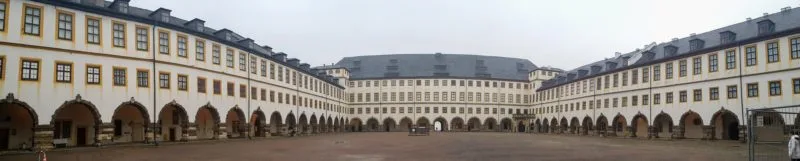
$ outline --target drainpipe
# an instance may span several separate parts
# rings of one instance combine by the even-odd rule
[[[158,90],[156,86],[157,82],[156,60],[156,50],[158,50],[156,44],[156,38],[157,34],[156,29],[158,26],[158,21],[154,19],[154,23],[152,29],[152,35],[153,33],[152,40],[152,59],[151,59],[153,71],[153,85],[152,83],[153,91],[153,118],[154,116],[153,123],[153,132],[152,130],[154,143],[155,146],[159,146],[156,130],[157,130],[156,126],[159,118],[157,112],[157,90]]]
[[[648,99],[649,115],[646,119],[646,120],[651,127],[653,124],[651,121],[652,119],[652,110],[653,102],[649,101],[654,99],[653,92],[653,87],[652,83],[655,82],[652,80],[654,75],[653,71],[649,72],[648,71],[648,75],[651,75],[647,78],[651,80],[648,81],[649,88],[648,86],[648,93],[649,91],[648,97],[652,98],[650,99]],[[653,66],[650,66],[650,70],[654,69]],[[649,130],[650,127],[648,127],[648,136],[650,128]],[[636,130],[631,133],[635,134],[636,132]],[[660,71],[660,65],[659,67],[659,73]],[[633,127],[634,130],[637,127]],[[659,102],[660,104],[660,99]],[[632,120],[635,121],[637,120]]]
[[[737,42],[737,44],[739,52],[738,56],[739,58],[739,67],[738,65],[739,73],[739,77],[738,75],[739,83],[739,88],[738,92],[739,96],[741,113],[742,122],[746,122],[749,125],[750,122],[746,121],[746,117],[750,117],[744,115],[745,113],[744,100],[745,99],[744,94],[745,90],[744,92],[743,75],[743,69],[745,66],[745,61],[743,55],[747,52],[743,52],[742,49],[740,42]]]
[[[247,117],[251,117],[251,100],[254,96],[252,91],[251,80],[251,72],[254,72],[252,71],[247,71],[247,90],[251,91],[250,94],[250,98],[245,98],[247,101],[247,114],[245,114],[245,118],[246,119],[244,122],[251,120]],[[250,58],[251,60],[250,54],[248,54],[246,58],[247,64],[248,62],[249,68],[256,64],[252,64]],[[247,135],[246,134],[247,139],[252,139],[250,135],[252,135],[250,133],[249,124],[248,126],[244,126],[246,127]],[[251,68],[250,68],[250,70],[254,70]]]

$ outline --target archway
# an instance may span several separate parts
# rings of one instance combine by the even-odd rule
[[[310,123],[310,133],[318,133],[318,128],[321,128],[318,125],[318,123],[317,118],[315,114],[312,114],[310,118],[309,125]]]
[[[297,120],[294,114],[290,112],[286,117],[285,121],[286,131],[287,132],[291,135],[292,134],[296,134],[299,132],[297,128]]]
[[[146,109],[143,105],[138,102],[133,100],[124,102],[117,107],[112,117],[112,123],[114,126],[114,142],[143,142],[147,141],[145,134],[146,134],[146,129],[150,122],[149,115]]]
[[[552,118],[550,121],[550,130],[549,128],[550,133],[558,133],[558,129],[559,125],[557,120],[556,118]]]
[[[325,116],[323,115],[321,115],[319,119],[319,125],[318,123],[319,129],[319,133],[324,133],[328,132],[329,129],[328,126],[329,123],[325,120]]]
[[[280,136],[282,133],[283,129],[283,120],[281,114],[278,112],[276,111],[271,114],[270,119],[269,126],[270,124],[270,131],[272,136]]]
[[[100,124],[102,123],[100,115],[95,106],[91,102],[81,99],[79,94],[75,100],[68,101],[61,105],[54,113],[52,117],[51,124],[54,128],[53,134],[53,139],[66,139],[67,143],[66,146],[84,146],[98,144],[100,132]]]
[[[404,117],[400,120],[398,130],[401,131],[410,131],[410,130],[413,125],[413,123],[411,119],[407,117]]]
[[[545,132],[543,130],[543,128],[542,121],[540,119],[536,119],[534,123],[534,132],[541,133]]]
[[[671,117],[667,114],[663,112],[660,113],[660,114],[656,116],[653,123],[654,125],[654,130],[655,136],[653,137],[660,138],[666,138],[672,136],[673,131],[672,130],[673,125],[673,121]]]
[[[626,136],[625,132],[627,132],[626,127],[627,129],[627,122],[624,116],[620,115],[617,115],[613,120],[612,122],[613,132],[615,136]]]
[[[703,138],[703,121],[700,115],[690,110],[683,114],[679,123],[679,125],[682,130],[682,134],[683,135],[679,134],[679,137],[684,138],[689,138],[698,139]]]
[[[442,117],[439,117],[434,120],[434,129],[436,131],[448,131],[448,124],[446,120]],[[435,128],[436,124],[438,124],[438,130],[436,127]]]
[[[341,130],[341,125],[338,117],[334,119],[332,120],[334,120],[333,125],[334,132],[340,132]]]
[[[259,106],[252,114],[250,118],[250,123],[249,123],[253,133],[252,135],[256,137],[266,137],[266,132],[265,128],[266,122],[266,117],[262,110],[261,110]]]
[[[383,122],[383,131],[388,132],[396,131],[396,124],[395,120],[390,117],[387,117]]]
[[[463,131],[465,127],[464,126],[465,124],[463,119],[459,117],[454,117],[451,121],[452,127],[451,125],[451,130],[456,131]]]
[[[246,125],[244,112],[237,106],[235,106],[228,111],[226,115],[226,130],[228,134],[228,138],[243,138],[246,136],[244,133],[246,130],[245,124]]]
[[[601,133],[599,134],[605,136],[605,135],[609,135],[607,129],[608,131],[607,127],[610,125],[608,125],[608,121],[606,117],[604,115],[600,115],[597,119],[596,128],[597,133]]]
[[[338,130],[335,126],[335,125],[337,126],[339,125],[334,123],[332,118],[330,117],[328,117],[326,123],[327,129],[326,127],[326,132],[333,132]]]
[[[585,116],[582,123],[581,132],[582,135],[589,135],[589,131],[595,130],[594,129],[593,122],[591,118],[589,116]]]
[[[418,118],[418,119],[416,123],[417,126],[422,127],[430,127],[431,125],[429,121],[426,117],[422,117]]]
[[[638,114],[634,116],[632,120],[631,125],[633,129],[632,131],[633,137],[638,137],[643,138],[641,137],[647,138],[648,136],[648,129],[649,125],[646,117],[642,114]]]
[[[352,118],[350,122],[349,123],[351,127],[351,131],[354,132],[361,132],[362,130],[362,123],[360,119],[358,118]]]
[[[761,126],[752,126],[754,134],[758,134],[757,141],[766,141],[770,142],[779,141],[785,141],[785,131],[790,131],[791,128],[785,128],[787,127],[783,116],[789,114],[783,114],[779,113],[774,110],[767,110],[765,111],[752,111],[753,119],[755,119],[755,122],[762,122]],[[737,140],[735,139],[729,139],[734,136],[730,136],[727,138],[718,136],[717,138],[721,138],[729,140]],[[715,130],[726,130],[717,126]],[[733,130],[733,126],[727,130]],[[738,138],[738,133],[736,137]]]
[[[220,133],[219,128],[220,121],[219,114],[216,108],[215,108],[209,104],[206,104],[198,109],[195,118],[196,129],[197,139],[213,139],[217,138]]]
[[[490,117],[488,119],[487,117],[485,121],[484,122],[484,127],[489,131],[496,131],[499,129],[496,126],[498,125],[497,122],[494,118]]]
[[[479,119],[475,117],[473,117],[469,119],[467,123],[467,131],[481,131],[482,129],[482,127]]]
[[[572,117],[570,121],[570,125],[569,130],[570,134],[578,134],[578,127],[580,123],[577,117]]]
[[[526,131],[526,124],[522,121],[518,121],[517,126],[517,132],[518,132],[522,133]]]
[[[503,118],[502,120],[501,118],[501,130],[505,132],[511,132],[513,129],[513,121],[511,119],[507,118]]]
[[[341,117],[343,118],[339,118],[339,121],[336,121],[339,123],[340,127],[340,131],[346,131],[345,127],[347,124],[346,125],[345,121],[346,123],[345,118]]]
[[[550,128],[550,124],[552,124],[547,121],[549,120],[545,118],[542,122],[543,122],[543,127],[542,125],[541,132],[544,133],[549,133],[551,132]]]
[[[161,138],[166,141],[175,141],[182,140],[184,141],[188,139],[184,136],[188,136],[188,115],[183,107],[179,104],[174,101],[164,106],[159,114],[159,120],[161,127]]]
[[[34,110],[26,103],[14,98],[12,94],[8,94],[5,99],[0,100],[0,118],[4,118],[6,123],[0,125],[0,135],[0,151],[16,149],[22,149],[23,145],[28,148],[33,147],[34,143],[34,129],[38,124],[38,116]],[[15,131],[16,135],[8,135],[10,131]]]
[[[563,133],[562,134],[568,131],[568,120],[564,117],[562,117],[559,123],[560,123],[559,129],[559,133]]]
[[[738,117],[734,113],[729,111],[725,109],[721,109],[712,116],[711,125],[715,127],[714,132],[713,139],[735,140],[739,140],[739,124]],[[777,121],[779,120],[774,120]]]
[[[305,134],[309,133],[308,119],[304,113],[300,115],[298,122],[299,127],[298,127],[300,135],[301,134]]]
[[[370,132],[375,132],[379,131],[379,123],[377,119],[373,118],[369,118],[366,123],[367,125],[367,130]]]

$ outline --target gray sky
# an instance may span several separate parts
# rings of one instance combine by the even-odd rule
[[[162,7],[172,9],[172,15],[188,20],[196,17],[206,21],[206,26],[217,29],[228,28],[263,45],[267,45],[313,66],[334,63],[346,56],[371,55],[405,53],[447,53],[491,55],[529,59],[538,66],[550,66],[569,70],[579,66],[613,56],[615,52],[629,52],[652,42],[658,43],[688,36],[692,33],[701,33],[743,21],[748,17],[759,17],[765,12],[774,13],[787,6],[796,7],[800,4],[797,0],[587,0],[417,0],[254,0],[133,0],[130,5],[153,10]]]

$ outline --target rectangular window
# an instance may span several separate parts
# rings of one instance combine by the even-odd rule
[[[767,57],[768,63],[772,63],[777,62],[780,60],[779,57],[778,44],[777,42],[767,43]]]
[[[672,79],[673,77],[673,63],[671,62],[665,64],[665,75],[666,79]]]
[[[792,80],[793,84],[792,82],[793,86],[793,93],[796,94],[800,94],[800,78],[797,78]]]
[[[680,60],[679,63],[679,77],[685,77],[687,74],[687,60]]]
[[[636,85],[634,84],[638,84],[638,70],[631,70],[631,84]]]
[[[679,91],[679,102],[687,102],[687,98],[688,96],[687,91]]]
[[[169,37],[169,33],[165,32],[159,32],[158,36],[159,40],[159,52],[162,54],[169,54],[169,44],[170,46]]]
[[[718,100],[719,98],[719,88],[717,87],[713,87],[709,89],[709,94],[710,94],[709,96],[710,100]]]
[[[228,49],[227,51],[226,49],[226,66],[230,68],[233,68],[234,66],[234,51],[232,49]]]
[[[694,97],[693,101],[697,102],[702,101],[702,90],[700,89],[696,89],[694,90],[693,91],[693,99]]]
[[[673,97],[673,92],[667,92],[665,97],[666,101],[664,101],[668,104],[669,104],[673,103],[673,99],[674,95]]]
[[[648,95],[642,95],[642,105],[648,105],[649,103],[649,99]]]
[[[118,86],[125,86],[126,84],[126,70],[123,68],[113,68],[112,75],[113,73],[113,85]]]
[[[160,88],[169,89],[170,87],[170,77],[169,73],[159,73],[159,82]]]
[[[205,41],[197,40],[195,44],[196,46],[196,50],[195,48],[196,54],[196,60],[201,61],[205,61]]]
[[[266,77],[267,67],[266,63],[267,64],[266,60],[261,60],[260,67],[260,74],[262,77]],[[304,77],[304,81],[305,79],[306,81],[303,82],[307,82],[307,81],[307,77]],[[305,87],[309,87],[306,85],[305,85]],[[307,83],[303,83],[305,84]]]
[[[125,30],[126,32],[125,24],[117,23],[113,23],[112,26],[113,46],[118,47],[123,47],[123,49],[126,45],[125,40]]]
[[[654,94],[653,97],[653,104],[657,105],[660,104],[660,94]]]
[[[729,85],[731,86],[727,86],[727,98],[732,99],[738,98],[738,89],[736,85]]]
[[[735,50],[728,50],[730,51],[726,51],[726,69],[735,69],[736,67],[736,55]]]
[[[800,38],[794,38],[790,40],[791,60],[792,59],[800,59]]]
[[[149,47],[148,43],[149,39],[149,33],[146,28],[141,27],[137,27],[136,30],[136,46],[137,50],[143,51],[147,51]]]
[[[257,69],[257,60],[255,56],[251,56],[250,59],[250,70],[251,74],[256,74],[258,70]],[[297,72],[293,73],[293,85],[296,85],[297,80],[298,81],[297,77],[294,76],[296,75],[295,73]]]
[[[221,81],[219,80],[214,80],[212,85],[213,87],[213,94],[221,94]],[[274,92],[271,91],[271,95],[274,95]],[[271,101],[274,102],[274,100]],[[275,98],[270,98],[273,99]]]
[[[87,84],[100,84],[101,78],[101,71],[99,66],[87,66]]]
[[[717,54],[711,54],[713,55],[709,55],[708,59],[709,63],[709,72],[714,72],[718,71],[718,58]]]
[[[235,95],[234,90],[234,83],[228,82],[227,85],[227,95],[229,96],[233,96]]]
[[[245,54],[240,52],[239,55],[239,68],[241,71],[245,71],[247,70],[246,67],[246,56]],[[288,76],[288,71],[287,74]]]
[[[754,46],[752,47],[746,47],[746,65],[749,66],[753,66],[757,64],[756,47]]]
[[[40,24],[41,26],[41,8],[33,7],[29,6],[25,6],[24,24],[23,29],[24,33],[28,35],[40,36],[41,29]],[[5,4],[4,6],[4,11],[5,9]]]
[[[219,65],[221,60],[220,61],[221,53],[221,47],[218,45],[214,44],[213,46],[212,44],[212,63],[216,65]]]
[[[650,78],[649,77],[649,68],[645,67],[643,68],[642,69],[642,83],[646,83],[648,82]]]
[[[781,81],[770,81],[769,84],[769,92],[770,96],[777,96],[781,95]]]
[[[71,82],[72,76],[72,64],[64,63],[56,63],[56,82],[64,82],[68,83]]]
[[[247,97],[247,93],[246,89],[247,89],[245,85],[240,85],[239,92],[240,90],[240,96],[241,98],[245,98]],[[293,101],[296,101],[294,98]],[[287,102],[288,104],[288,101]]]
[[[747,84],[747,87],[748,97],[758,97],[758,83],[751,83]]]
[[[73,38],[73,15],[68,13],[58,13],[58,39],[65,40],[72,40]],[[0,2],[0,3],[4,3],[2,2]]]
[[[141,70],[137,70],[137,86],[140,87],[148,87],[149,81],[149,72],[147,71]]]
[[[631,105],[633,106],[637,106],[638,104],[638,96],[632,96],[631,99]],[[590,102],[590,108],[592,104],[591,103],[593,102]],[[599,100],[598,103],[599,105]]]
[[[693,58],[693,73],[694,75],[698,75],[702,73],[702,62],[701,57],[695,57],[697,58]]]
[[[661,71],[660,65],[654,65],[653,68],[653,80],[655,81],[659,81],[661,77],[660,72],[661,74],[660,69]]]
[[[198,93],[206,93],[206,87],[207,89],[206,83],[206,79],[204,78],[199,78],[198,76],[197,81],[197,89]]]
[[[7,3],[4,1],[0,1],[0,31],[5,31],[6,23],[6,19],[7,19],[6,15],[7,7]]]
[[[187,38],[184,36],[178,36],[177,39],[177,47],[178,51],[177,55],[180,57],[187,57]]]
[[[101,40],[100,33],[101,35],[100,28],[100,20],[98,19],[91,18],[87,18],[87,22],[86,20],[87,26],[86,30],[87,36],[86,35],[87,43],[94,44],[100,44]]]
[[[186,91],[188,89],[187,80],[188,79],[186,75],[178,75],[177,78],[177,82],[178,90]]]

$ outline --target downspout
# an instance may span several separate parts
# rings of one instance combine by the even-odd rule
[[[748,126],[750,122],[746,121],[746,117],[750,117],[749,116],[745,116],[744,97],[744,92],[743,75],[744,62],[743,55],[747,52],[743,52],[742,49],[740,42],[737,42],[737,44],[739,52],[738,56],[739,58],[739,77],[738,75],[739,83],[739,91],[738,91],[740,103],[741,114],[742,122],[744,122],[748,124]]]
[[[247,114],[245,115],[245,119],[248,119],[244,122],[250,121],[250,118],[247,117],[252,117],[251,108],[251,99],[252,99],[256,96],[252,94],[254,93],[253,92],[251,84],[251,72],[254,72],[252,71],[247,71],[247,90],[251,91],[250,94],[250,98],[246,98],[247,102]],[[245,130],[248,132],[247,137],[247,139],[252,139],[251,136],[249,127],[251,126],[247,125]],[[246,59],[246,60],[249,66],[252,66],[255,65],[250,62],[253,60],[248,60],[252,58],[250,57],[249,53]],[[249,69],[252,70],[252,68]]]
[[[152,83],[153,91],[153,118],[154,116],[153,123],[153,131],[152,129],[153,135],[154,145],[157,146],[159,145],[156,132],[157,130],[156,126],[159,118],[157,112],[156,107],[157,109],[157,86],[156,88],[157,81],[156,60],[156,50],[158,50],[156,44],[156,38],[157,34],[156,29],[158,26],[158,21],[154,19],[154,23],[152,29],[152,33],[153,35],[151,39],[152,39],[152,59],[151,59],[153,71],[153,85]]]
[[[653,71],[649,72],[648,73],[649,77],[648,78],[648,86],[649,84],[648,91],[649,89],[648,97],[650,97],[648,100],[649,111],[649,115],[646,119],[646,120],[651,127],[654,124],[651,122],[652,118],[652,107],[654,103],[649,100],[654,100],[653,91],[653,85],[652,85],[654,78],[653,79],[654,73]],[[653,66],[650,66],[651,71],[652,70],[654,69]],[[650,134],[649,130],[650,130],[648,126],[648,135]],[[634,134],[637,132],[635,131],[631,132]],[[660,65],[658,70],[659,70],[659,74],[660,72]],[[660,80],[660,74],[658,79]],[[637,127],[633,127],[634,129]],[[660,99],[659,102],[660,104]],[[635,121],[637,120],[632,120]]]

